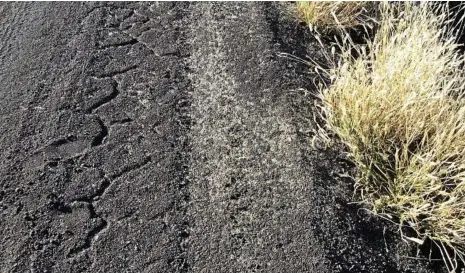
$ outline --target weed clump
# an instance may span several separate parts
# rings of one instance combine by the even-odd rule
[[[326,73],[332,84],[320,87],[320,105],[327,132],[332,132],[345,144],[350,157],[357,165],[356,190],[361,201],[374,213],[411,227],[417,233],[414,238],[403,235],[405,239],[421,244],[428,238],[438,245],[446,264],[452,273],[457,267],[458,261],[464,260],[465,250],[465,124],[464,75],[463,71],[464,57],[457,49],[456,38],[451,28],[446,27],[449,22],[448,13],[444,6],[428,3],[408,3],[381,4],[378,30],[373,40],[357,46],[347,36],[338,44],[341,54]]]

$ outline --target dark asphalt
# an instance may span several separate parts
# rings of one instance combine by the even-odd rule
[[[301,57],[318,55],[316,43],[305,27],[298,24],[288,12],[291,3],[110,3],[17,2],[0,5],[0,272],[199,272],[315,272],[320,273],[367,272],[444,272],[440,264],[414,259],[417,250],[399,239],[394,226],[383,229],[384,223],[352,204],[351,181],[337,175],[351,169],[338,149],[322,151],[310,148],[311,130],[314,126],[311,94],[314,76],[304,64],[277,56],[283,51]],[[419,257],[425,260],[428,253],[424,250]]]

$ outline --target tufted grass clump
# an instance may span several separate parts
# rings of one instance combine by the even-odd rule
[[[296,5],[298,14],[301,20],[308,24],[310,28],[326,32],[337,30],[345,29],[368,24],[372,19],[367,15],[368,11],[375,5],[374,2],[350,1],[297,1]]]
[[[438,246],[449,270],[453,272],[465,256],[465,114],[463,54],[459,52],[453,28],[448,27],[450,15],[444,6],[428,3],[381,4],[379,27],[373,40],[357,46],[347,37],[338,44],[341,54],[331,69],[326,71],[331,83],[320,87],[320,105],[327,132],[332,132],[345,144],[350,157],[357,165],[356,190],[361,201],[374,213],[398,222],[401,226],[409,226],[417,235],[413,237],[402,234],[403,238],[421,244],[430,239]]]

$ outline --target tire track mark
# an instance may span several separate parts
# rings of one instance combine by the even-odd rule
[[[289,103],[280,81],[282,69],[275,59],[275,52],[271,44],[272,38],[261,4],[251,3],[239,5],[209,4],[196,6],[194,16],[200,19],[190,28],[193,51],[190,62],[192,67],[191,79],[193,83],[192,106],[194,124],[191,129],[192,158],[190,168],[190,183],[191,205],[189,214],[192,224],[189,251],[196,254],[188,258],[193,272],[323,272],[324,258],[312,244],[312,234],[308,226],[306,215],[311,209],[311,204],[305,200],[305,192],[312,175],[301,170],[301,152]]]

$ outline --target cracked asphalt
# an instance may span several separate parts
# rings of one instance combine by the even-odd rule
[[[440,263],[426,262],[428,251],[419,251],[421,259],[412,259],[418,250],[399,239],[395,227],[373,217],[352,203],[351,181],[337,175],[352,168],[338,149],[320,150],[310,148],[311,130],[314,126],[312,101],[314,76],[304,64],[279,56],[283,52],[304,58],[308,56],[319,58],[318,46],[305,27],[297,23],[288,12],[291,3],[168,3],[15,2],[0,4],[0,247],[0,272],[213,272],[371,272],[445,272]]]

